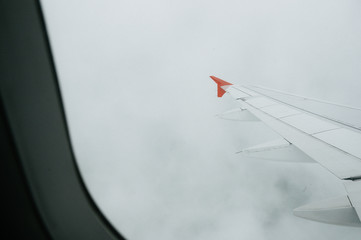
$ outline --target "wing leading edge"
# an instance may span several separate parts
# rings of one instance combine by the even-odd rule
[[[312,112],[302,108],[290,101],[284,98],[278,98],[266,91],[260,91],[261,88],[249,86],[236,86],[221,79],[211,76],[212,79],[217,83],[218,91],[218,97],[222,97],[226,92],[239,102],[243,111],[247,110],[251,114],[256,118],[262,121],[274,130],[293,147],[299,152],[297,156],[303,156],[306,160],[311,159],[317,162],[336,176],[343,181],[348,195],[334,199],[328,199],[318,203],[309,204],[298,208],[294,210],[294,215],[312,220],[333,224],[361,227],[361,130],[350,125],[316,112]],[[267,151],[257,151],[257,154],[267,159],[267,155],[274,157],[280,154],[280,148],[268,148]],[[296,155],[288,153],[287,157],[292,158]],[[300,97],[302,101],[308,98]],[[221,88],[224,92],[220,91]]]

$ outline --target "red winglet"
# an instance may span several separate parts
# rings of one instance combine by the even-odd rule
[[[211,78],[216,82],[217,86],[217,95],[218,97],[222,97],[226,91],[222,88],[220,87],[228,85],[232,85],[232,84],[225,81],[221,79],[214,76],[210,76],[210,78]]]

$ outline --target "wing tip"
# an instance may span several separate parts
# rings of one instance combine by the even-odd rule
[[[225,93],[226,91],[221,87],[223,86],[232,85],[234,85],[230,83],[223,80],[219,78],[214,76],[210,76],[210,77],[217,85],[217,95],[218,97],[222,97]]]

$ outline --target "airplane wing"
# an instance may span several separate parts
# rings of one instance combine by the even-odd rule
[[[242,150],[240,153],[252,157],[272,159],[278,159],[284,161],[315,161],[332,173],[342,181],[346,189],[347,195],[306,205],[295,209],[294,214],[300,217],[321,222],[340,225],[361,227],[361,121],[361,109],[341,105],[303,97],[255,86],[237,86],[216,77],[210,76],[217,83],[218,91],[218,97],[222,97],[225,93],[229,93],[234,99],[240,103],[240,109],[231,111],[233,115],[238,112],[237,118],[239,121],[260,120],[270,127],[280,135],[280,139]],[[351,117],[348,121],[340,120],[346,113]],[[339,111],[334,111],[335,107]]]

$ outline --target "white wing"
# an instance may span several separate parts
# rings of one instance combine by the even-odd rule
[[[287,150],[294,153],[299,158],[303,154],[305,159],[310,158],[317,162],[343,181],[348,194],[334,199],[328,199],[318,203],[314,203],[295,209],[294,212],[297,216],[317,221],[335,224],[361,227],[361,127],[361,114],[361,110],[354,108],[303,97],[288,94],[273,90],[252,86],[236,86],[215,77],[211,76],[218,86],[218,90],[221,89],[228,93],[240,103],[242,110],[246,110],[274,130],[297,151]],[[284,149],[288,145],[283,142],[278,146],[264,147],[247,149],[242,152],[251,153],[255,152],[263,158],[271,155],[270,150],[275,149],[275,154],[281,154],[280,149]],[[348,113],[349,120],[339,120]],[[222,97],[225,92],[219,92],[217,96]],[[337,107],[337,111],[331,111]],[[315,104],[317,108],[312,108]],[[292,158],[292,154],[288,155]]]

